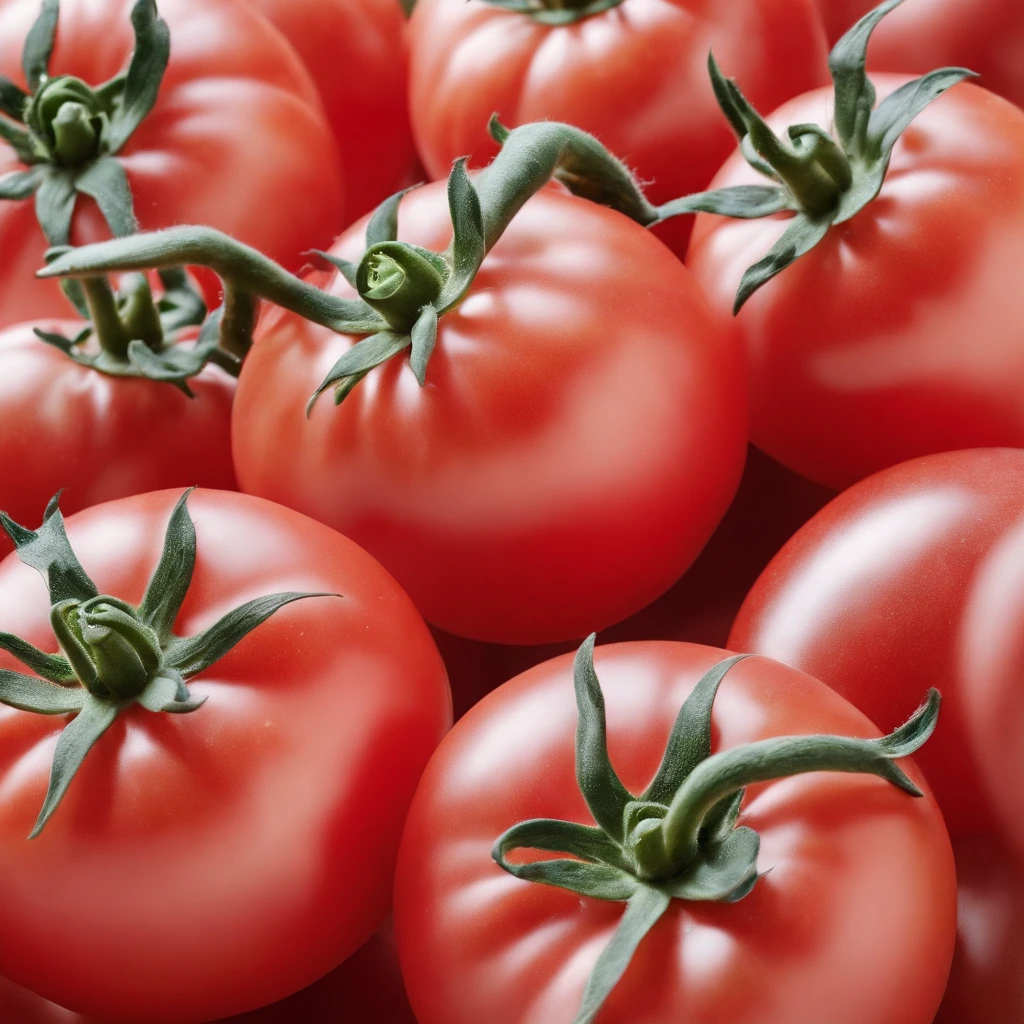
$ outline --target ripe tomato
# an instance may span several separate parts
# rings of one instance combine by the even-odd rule
[[[451,633],[503,643],[535,643],[573,638],[626,617],[668,589],[695,559],[727,508],[740,478],[746,445],[743,370],[738,351],[681,264],[649,233],[619,213],[547,188],[528,201],[486,258],[465,300],[441,319],[437,342],[422,389],[405,357],[374,368],[337,408],[325,396],[306,418],[305,403],[352,340],[286,312],[268,308],[240,377],[232,424],[235,467],[241,488],[309,514],[355,539],[393,572],[428,620]],[[403,198],[399,220],[401,240],[440,251],[452,236],[444,184],[436,182]],[[356,225],[339,240],[332,253],[359,260],[365,225]],[[354,294],[339,275],[328,289],[337,296]]]
[[[958,938],[949,982],[943,1003],[934,1024],[991,1024],[1024,1020],[1024,871],[999,840],[990,836],[963,841],[954,845],[958,880]]]
[[[64,1009],[5,979],[0,976],[0,1019],[7,1024],[90,1024],[85,1018]]]
[[[647,936],[598,1017],[601,1024],[662,1024],[666,1021],[727,1021],[738,1024],[930,1024],[945,986],[955,934],[955,878],[951,852],[940,814],[930,796],[916,801],[877,777],[818,772],[749,788],[740,821],[761,834],[760,877],[750,894],[734,904],[675,900]],[[495,839],[516,822],[548,815],[573,822],[593,822],[575,779],[573,665],[568,655],[535,667],[492,693],[464,717],[442,743],[422,778],[403,835],[395,892],[396,936],[411,1003],[420,1024],[568,1024],[576,1014],[585,980],[623,915],[622,906],[506,875],[490,858]],[[702,674],[725,657],[725,652],[689,644],[649,642],[599,647],[594,663],[606,696],[609,752],[623,785],[635,794],[654,777],[681,704]],[[721,751],[770,737],[827,733],[874,738],[879,733],[860,713],[826,687],[801,673],[765,659],[750,659],[731,668],[713,709],[714,749]],[[903,764],[916,781],[922,777],[914,766]]]
[[[1024,112],[979,87],[960,84],[920,113],[897,144],[881,194],[850,220],[829,229],[822,241],[750,298],[734,322],[750,359],[752,441],[793,470],[838,490],[887,466],[921,455],[978,446],[1024,446],[1024,398],[1015,381],[1024,373],[1024,350],[1019,343],[1019,325],[1024,317],[1024,291],[1018,285],[1016,267],[1024,261]],[[742,222],[703,214],[697,221],[687,262],[719,310],[731,311],[742,273],[774,244],[790,221],[779,216]],[[792,100],[767,119],[776,131],[795,124],[827,125],[832,115],[832,91],[823,89]],[[765,181],[738,154],[730,158],[712,185],[717,188]],[[888,94],[905,79],[875,75],[880,94]]]
[[[870,70],[922,74],[942,65],[966,66],[980,74],[980,85],[1024,107],[1024,7],[1016,0],[912,0],[886,19],[872,41],[868,64]],[[860,18],[876,6],[876,0],[818,0],[830,40],[835,41]]]
[[[69,513],[118,497],[169,487],[202,486],[235,489],[230,446],[230,420],[235,381],[218,367],[208,366],[190,382],[192,400],[168,383],[111,376],[78,364],[36,336],[33,327],[73,337],[84,324],[72,321],[41,321],[0,330],[0,507],[19,522],[32,522],[57,490],[67,488],[61,507]],[[0,533],[0,555],[14,549],[4,534]]]
[[[304,62],[318,88],[326,116],[340,150],[345,188],[344,225],[350,224],[408,182],[416,159],[407,105],[406,19],[397,0],[249,0],[290,42]]]
[[[961,626],[975,572],[1010,524],[1024,513],[1024,452],[1017,450],[975,450],[917,459],[870,477],[833,500],[786,544],[751,590],[735,622],[728,645],[731,649],[765,655],[799,668],[830,685],[885,730],[897,726],[916,705],[923,688],[934,685],[943,693],[945,706],[935,735],[917,757],[936,795],[954,839],[993,830],[991,811],[968,738],[965,717],[974,686],[961,672]]]
[[[200,223],[216,226],[294,267],[302,263],[301,251],[328,242],[341,224],[336,151],[311,82],[291,47],[267,23],[236,0],[160,0],[160,13],[171,29],[171,57],[155,107],[116,156],[126,172],[140,224],[149,229],[175,224]],[[62,0],[55,48],[49,66],[51,76],[72,75],[95,87],[123,71],[134,46],[130,14],[135,0]],[[46,248],[31,201],[0,203],[0,246],[5,264],[0,285],[0,324],[67,315],[67,306],[54,284],[34,279]],[[25,88],[21,46],[40,9],[39,0],[1,0],[0,5],[0,72]],[[73,241],[77,244],[110,235],[94,203],[82,196],[74,220]],[[0,142],[0,174],[24,168],[12,148]]]
[[[423,766],[450,721],[450,696],[440,658],[413,604],[376,562],[350,541],[290,510],[230,492],[198,491],[188,501],[198,538],[195,576],[175,625],[178,635],[192,636],[250,598],[290,589],[343,595],[299,600],[282,608],[191,684],[193,693],[209,700],[190,715],[153,714],[130,704],[90,751],[44,831],[30,842],[25,840],[45,791],[55,742],[64,720],[0,708],[0,901],[0,972],[45,997],[107,1023],[190,1024],[248,1010],[291,994],[331,970],[369,938],[388,913],[394,862],[404,814]],[[68,520],[70,542],[100,590],[139,603],[159,557],[176,492],[163,491],[97,506]],[[0,565],[0,627],[53,651],[49,598],[35,571],[11,556]],[[76,955],[53,959],[54,934]],[[4,668],[18,664],[4,653]]]
[[[474,166],[486,163],[497,149],[487,133],[488,120],[495,111],[509,127],[544,119],[568,122],[594,134],[649,184],[648,196],[656,205],[705,187],[736,143],[718,109],[705,71],[708,51],[749,73],[748,87],[753,101],[771,109],[790,97],[825,83],[825,42],[813,0],[622,0],[568,24],[543,24],[540,19],[553,11],[574,12],[585,2],[543,2],[518,11],[478,0],[419,0],[410,22],[410,107],[417,146],[428,172],[435,178],[446,175],[453,160],[468,153]],[[658,229],[682,255],[692,217]]]
[[[961,653],[961,667],[965,680],[967,720],[973,749],[987,787],[987,795],[998,816],[1004,834],[1024,854],[1024,824],[1021,819],[1024,803],[1021,786],[1024,781],[1020,744],[1024,736],[1024,701],[1021,696],[1021,670],[1024,665],[1024,524],[1016,524],[990,554],[979,573],[969,601]]]

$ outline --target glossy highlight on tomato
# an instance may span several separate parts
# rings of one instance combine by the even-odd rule
[[[994,831],[991,801],[978,767],[980,751],[969,739],[967,719],[978,684],[967,676],[962,665],[964,620],[977,572],[1005,533],[1024,514],[1024,452],[1013,448],[951,452],[915,460],[871,476],[837,497],[789,540],[754,585],[737,617],[727,646],[775,658],[823,680],[885,730],[896,727],[916,706],[923,688],[935,685],[943,694],[943,711],[935,734],[917,758],[941,806],[953,840]]]

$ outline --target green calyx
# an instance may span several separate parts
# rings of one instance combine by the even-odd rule
[[[508,11],[528,16],[538,23],[550,26],[559,26],[570,25],[597,14],[613,9],[621,4],[624,0],[483,0],[490,5]]]
[[[757,290],[819,243],[833,226],[850,220],[878,196],[887,174],[894,145],[921,111],[950,88],[975,74],[967,69],[952,67],[939,69],[902,86],[876,106],[876,93],[866,73],[866,51],[875,26],[905,0],[887,0],[860,20],[835,46],[828,61],[834,84],[834,136],[815,124],[790,126],[787,139],[780,139],[744,97],[735,81],[724,77],[712,55],[709,59],[710,78],[719,103],[740,141],[744,157],[773,184],[765,186],[741,186],[692,195],[666,204],[658,210],[660,221],[682,214],[706,212],[734,218],[754,219],[784,212],[793,212],[788,228],[766,256],[746,270],[735,300],[736,313]]]
[[[623,786],[608,757],[604,698],[593,664],[594,639],[591,635],[576,654],[574,674],[579,717],[576,740],[577,782],[597,826],[539,818],[515,825],[497,839],[492,853],[497,864],[517,878],[559,887],[586,897],[627,904],[619,927],[591,974],[574,1024],[591,1024],[627,969],[636,949],[675,899],[732,903],[747,896],[757,883],[760,839],[755,831],[739,824],[746,786],[812,772],[825,771],[875,774],[915,798],[923,795],[895,762],[916,752],[933,733],[939,713],[940,695],[932,689],[925,704],[904,726],[882,739],[870,740],[820,735],[775,738],[712,754],[711,712],[718,689],[727,672],[747,655],[733,656],[716,665],[700,680],[680,710],[656,776],[644,793],[636,797]],[[564,858],[523,863],[508,860],[511,853],[524,849],[560,853]]]
[[[292,275],[261,254],[210,228],[177,228],[83,247],[61,254],[38,276],[83,278],[100,273],[197,264],[215,271],[224,282],[225,308],[253,308],[257,295],[339,333],[366,336],[342,355],[309,401],[307,413],[323,392],[331,389],[340,403],[373,368],[407,350],[414,375],[423,387],[441,318],[464,299],[484,259],[526,201],[553,178],[584,198],[612,207],[646,225],[658,221],[658,210],[649,204],[628,169],[591,136],[571,126],[553,122],[534,123],[509,131],[493,120],[490,130],[503,147],[493,163],[471,181],[463,159],[454,164],[448,182],[448,199],[453,242],[440,254],[397,240],[399,206],[405,192],[396,193],[379,206],[367,225],[365,253],[356,264],[318,251],[314,254],[332,265],[358,291],[358,299],[339,298]]]
[[[159,271],[164,295],[156,300],[144,274],[127,275],[116,294],[104,276],[87,277],[82,283],[82,297],[91,322],[72,338],[56,332],[35,329],[35,334],[43,341],[61,350],[74,362],[112,376],[141,378],[170,384],[193,398],[189,381],[212,363],[237,377],[245,351],[237,344],[227,349],[222,329],[223,310],[217,310],[208,317],[204,301],[181,268],[169,268]],[[189,344],[179,340],[181,333],[202,324],[196,342]],[[57,249],[48,254],[54,258],[63,250]]]
[[[281,607],[299,599],[331,595],[288,592],[257,598],[229,612],[199,635],[178,637],[172,629],[192,580],[196,556],[196,533],[187,509],[188,490],[172,510],[161,558],[139,607],[99,592],[69,545],[57,496],[48,504],[40,530],[27,530],[0,511],[0,524],[14,543],[21,560],[39,571],[47,583],[51,602],[51,623],[60,654],[50,654],[9,633],[0,633],[0,646],[34,673],[30,675],[0,668],[0,703],[22,710],[47,715],[75,715],[62,731],[55,750],[47,795],[31,837],[38,836],[56,810],[88,752],[121,713],[136,704],[153,713],[189,713],[198,710],[207,698],[192,696],[186,682],[214,664]]]
[[[59,0],[42,0],[41,14],[27,36],[23,52],[23,66],[29,93],[7,78],[0,77],[0,137],[9,143],[27,168],[0,178],[0,199],[23,200],[35,195],[37,217],[49,244],[60,247],[70,243],[71,226],[78,194],[93,197],[114,236],[124,236],[137,230],[132,198],[123,166],[115,157],[154,105],[169,58],[171,42],[166,24],[159,18],[154,0],[137,0],[131,13],[136,45],[127,71],[96,87],[71,76],[49,77],[49,67],[59,19]]]

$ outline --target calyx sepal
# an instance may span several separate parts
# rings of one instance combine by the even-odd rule
[[[136,704],[153,713],[190,714],[203,706],[207,697],[192,695],[186,683],[228,653],[247,635],[286,604],[302,599],[337,595],[288,592],[258,597],[231,611],[198,635],[181,638],[172,629],[192,580],[196,556],[196,534],[187,506],[189,490],[176,503],[168,524],[162,554],[139,607],[118,598],[100,594],[70,546],[59,507],[59,494],[49,503],[39,530],[29,530],[0,511],[0,525],[12,540],[22,561],[38,570],[47,583],[51,604],[51,623],[60,654],[50,654],[9,633],[0,633],[0,646],[35,675],[0,668],[0,703],[25,711],[49,715],[74,715],[59,737],[52,764],[48,791],[31,837],[38,836],[56,810],[88,752],[122,712]]]
[[[939,69],[903,85],[876,106],[876,92],[866,72],[867,47],[876,25],[905,0],[888,0],[864,16],[834,47],[828,63],[834,84],[834,137],[818,125],[792,125],[781,140],[745,98],[735,81],[724,77],[712,54],[709,58],[709,72],[717,100],[741,144],[741,150],[748,163],[773,183],[765,186],[738,186],[700,193],[669,202],[658,209],[658,220],[700,212],[752,220],[785,212],[793,213],[785,232],[765,256],[745,271],[733,306],[736,314],[753,294],[825,238],[830,228],[850,220],[877,197],[884,183],[895,144],[917,115],[952,86],[976,75],[958,66]]]
[[[809,772],[826,771],[875,774],[915,798],[923,794],[894,762],[917,751],[935,730],[941,701],[937,690],[930,690],[925,703],[906,724],[888,736],[873,740],[821,735],[773,738],[712,754],[711,713],[718,689],[726,674],[747,655],[736,655],[717,664],[701,678],[679,712],[655,777],[642,795],[634,796],[623,786],[608,756],[604,697],[593,665],[594,635],[579,648],[573,668],[579,719],[576,736],[576,782],[597,825],[538,818],[514,825],[498,838],[491,853],[498,866],[520,879],[566,889],[584,897],[626,903],[626,913],[589,979],[574,1024],[591,1024],[625,972],[636,949],[675,899],[732,903],[745,898],[758,882],[759,835],[741,823],[745,787]],[[520,848],[562,854],[556,859],[516,862],[509,857]]]

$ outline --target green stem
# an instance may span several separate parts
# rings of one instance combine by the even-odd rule
[[[164,347],[164,329],[147,278],[139,273],[122,282],[119,294],[121,299],[121,316],[130,339],[142,340],[153,352],[158,352]]]
[[[95,333],[103,352],[114,360],[123,362],[127,361],[128,346],[132,338],[121,318],[114,292],[107,279],[101,276],[91,276],[83,279],[82,283]]]

